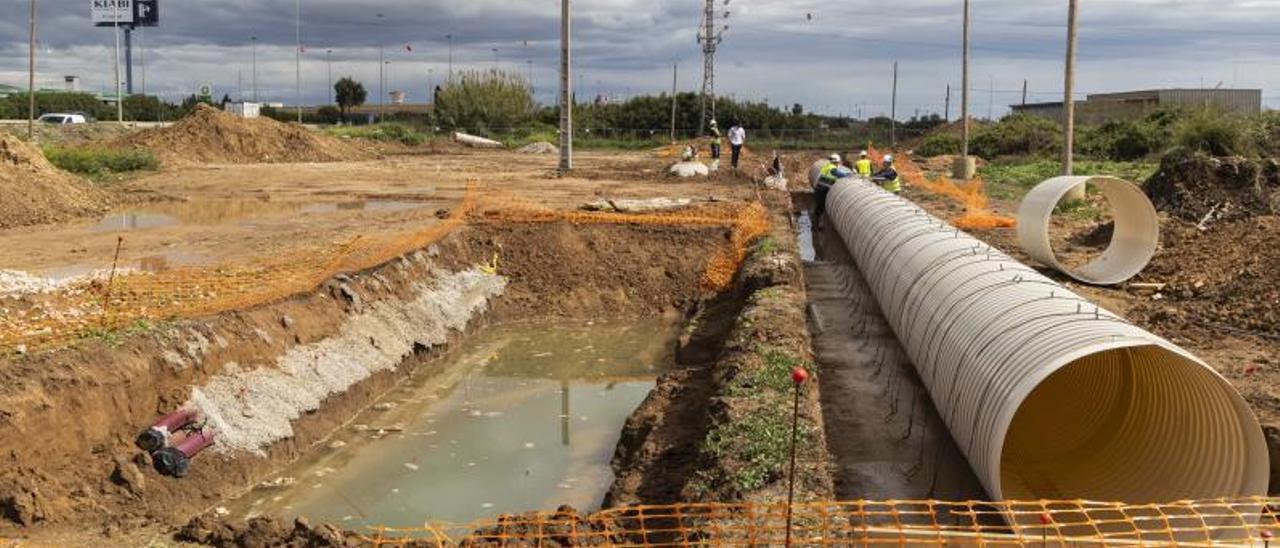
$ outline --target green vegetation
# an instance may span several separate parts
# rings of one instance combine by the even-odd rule
[[[1249,155],[1253,151],[1249,133],[1250,121],[1243,117],[1203,110],[1194,113],[1179,122],[1174,128],[1173,141],[1177,146],[1215,156]]]
[[[928,135],[921,144],[915,151],[916,154],[926,157],[931,157],[945,155],[957,155],[961,153],[962,145],[962,141],[961,137],[950,133],[939,132]]]
[[[1022,156],[1051,155],[1061,150],[1063,139],[1061,127],[1058,123],[1044,118],[1028,115],[1012,115],[976,130],[971,138],[970,153],[989,160],[1007,156]]]
[[[329,128],[325,131],[330,135],[337,137],[355,138],[385,142],[398,142],[412,146],[420,145],[429,140],[430,136],[401,123],[390,122],[363,126],[341,126]]]
[[[1058,160],[1043,159],[1011,158],[990,163],[979,169],[979,176],[983,179],[988,195],[998,199],[1019,199],[1034,186],[1050,178],[1060,175],[1062,170],[1061,164]],[[1157,163],[1144,161],[1128,162],[1098,161],[1087,160],[1075,162],[1074,173],[1081,175],[1109,175],[1140,183],[1144,181],[1154,174],[1158,167]]]
[[[92,177],[97,177],[144,170],[154,170],[158,168],[158,161],[150,151],[141,149],[76,148],[51,146],[44,148],[45,157],[54,165],[64,170]]]
[[[761,347],[755,349],[752,362],[729,381],[726,390],[726,396],[753,400],[755,404],[741,416],[718,424],[708,435],[703,448],[707,453],[737,463],[729,479],[737,490],[746,492],[758,489],[781,477],[789,458],[793,385],[791,378],[791,370],[798,365],[813,371],[812,365],[782,349],[770,347]],[[799,447],[806,447],[813,436],[812,425],[802,420],[799,435]]]
[[[522,127],[533,121],[537,111],[529,82],[521,76],[505,71],[495,69],[488,71],[465,71],[456,82],[441,89],[436,97],[435,110],[436,117],[447,127],[472,129],[482,133],[489,129],[516,128]]]
[[[367,98],[367,92],[362,84],[349,77],[345,77],[340,79],[334,84],[335,98],[342,120],[347,119],[350,109],[363,104]]]

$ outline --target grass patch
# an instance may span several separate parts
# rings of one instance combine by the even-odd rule
[[[382,142],[397,142],[411,146],[421,145],[430,139],[429,135],[416,130],[404,124],[396,123],[381,123],[372,125],[354,126],[342,126],[329,128],[324,131],[333,137],[361,139]]]
[[[756,490],[781,477],[788,462],[791,437],[791,426],[790,405],[775,396],[774,401],[762,399],[760,405],[735,420],[722,424],[710,432],[704,446],[705,451],[720,458],[728,459],[737,463],[727,479],[738,489],[744,492]],[[806,424],[802,422],[798,446],[805,446],[812,435]]]
[[[52,164],[61,169],[86,176],[95,177],[146,170],[158,169],[159,163],[152,152],[142,149],[73,148],[68,147],[50,146],[43,149],[45,156]]]
[[[1031,189],[1043,181],[1061,174],[1061,162],[1054,160],[1037,158],[1004,160],[990,163],[979,170],[979,176],[983,179],[988,196],[1003,200],[1019,200]],[[1159,167],[1156,162],[1138,161],[1122,162],[1085,160],[1075,162],[1075,173],[1079,175],[1109,175],[1141,184],[1153,175]]]
[[[138,319],[131,323],[119,328],[90,328],[83,333],[82,338],[88,340],[98,340],[103,342],[112,347],[116,347],[123,343],[126,338],[156,329],[159,325],[153,323],[145,319]]]
[[[778,242],[771,236],[766,236],[760,240],[756,245],[756,253],[759,255],[768,255],[773,253],[778,250]]]

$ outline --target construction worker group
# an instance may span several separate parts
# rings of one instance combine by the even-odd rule
[[[860,152],[859,159],[852,164],[852,169],[839,154],[832,154],[825,165],[820,169],[818,179],[814,187],[815,201],[815,209],[813,217],[814,226],[819,227],[826,208],[827,195],[836,184],[855,175],[874,184],[891,193],[900,194],[902,189],[901,178],[894,166],[894,159],[892,155],[884,155],[879,171],[875,171],[868,152],[864,150]]]

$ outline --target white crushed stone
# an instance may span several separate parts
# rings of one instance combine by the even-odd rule
[[[559,148],[553,144],[545,141],[540,141],[529,144],[517,149],[516,153],[527,154],[559,154]]]
[[[328,396],[342,392],[377,372],[394,369],[412,352],[415,343],[433,346],[446,343],[449,332],[463,329],[475,314],[487,308],[489,300],[501,294],[506,286],[506,278],[474,269],[453,273],[441,272],[431,281],[414,284],[415,298],[407,302],[376,302],[346,321],[338,334],[312,344],[292,347],[272,366],[214,376],[204,386],[193,388],[191,399],[183,406],[200,411],[217,437],[216,450],[222,453],[247,452],[265,456],[265,448],[275,442],[293,436],[292,421],[306,412],[316,410]]]

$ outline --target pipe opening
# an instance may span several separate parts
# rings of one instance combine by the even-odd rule
[[[1105,351],[1076,360],[1049,376],[1021,403],[1007,433],[1001,454],[1000,497],[1021,500],[1043,499],[1117,501],[1141,503],[1256,495],[1260,477],[1265,487],[1266,462],[1260,462],[1250,434],[1260,429],[1242,399],[1215,373],[1194,360],[1153,344]]]

